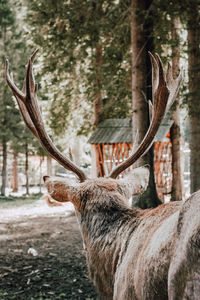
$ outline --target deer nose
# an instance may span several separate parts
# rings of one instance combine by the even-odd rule
[[[46,183],[46,180],[50,178],[49,176],[43,176],[44,183],[45,181]]]

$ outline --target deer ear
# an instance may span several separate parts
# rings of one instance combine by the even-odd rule
[[[148,185],[150,172],[149,173],[149,168],[147,165],[142,167],[136,168],[132,170],[121,180],[120,181],[125,185],[128,190],[129,195],[131,198],[132,194],[134,196],[143,193],[146,189]]]
[[[67,181],[60,178],[52,177],[45,176],[44,181],[45,181],[45,185],[50,196],[55,200],[59,202],[71,202],[78,208],[80,205],[80,199],[79,190],[79,186],[71,183],[68,183]]]

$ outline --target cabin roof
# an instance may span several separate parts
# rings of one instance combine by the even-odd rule
[[[102,122],[98,125],[96,129],[91,136],[88,141],[91,144],[99,144],[103,143],[104,144],[125,143],[133,143],[132,130],[132,119],[130,118],[127,118],[123,119],[107,119]],[[173,121],[168,117],[166,117],[163,121],[156,135],[155,141],[160,142],[168,141],[170,140],[166,136],[173,123]]]

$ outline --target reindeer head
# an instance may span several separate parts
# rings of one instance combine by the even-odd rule
[[[145,166],[134,169],[123,178],[118,180],[110,178],[104,178],[88,179],[82,183],[73,183],[61,178],[55,177],[44,176],[44,181],[48,192],[51,197],[56,200],[60,202],[72,202],[77,210],[81,212],[82,209],[85,205],[85,201],[89,200],[94,201],[98,199],[99,203],[102,198],[104,202],[106,195],[102,196],[105,192],[109,195],[112,193],[118,194],[121,198],[122,202],[126,203],[129,198],[136,195],[143,193],[146,189],[148,184],[149,178],[149,168]],[[88,194],[91,197],[87,197]]]
[[[154,56],[149,52],[152,65],[152,77],[153,99],[153,106],[150,100],[149,105],[151,120],[150,126],[144,138],[138,148],[131,154],[129,158],[124,161],[113,169],[107,178],[92,179],[88,179],[82,169],[69,159],[63,156],[55,146],[45,130],[41,112],[37,100],[37,86],[35,83],[32,64],[38,51],[37,49],[29,60],[23,87],[21,91],[16,87],[11,76],[9,75],[8,66],[8,61],[6,61],[6,80],[14,95],[17,101],[23,118],[26,124],[32,132],[39,140],[42,145],[51,156],[67,169],[75,173],[80,180],[80,184],[68,184],[63,180],[44,177],[45,182],[48,192],[55,200],[63,202],[67,201],[71,201],[79,211],[83,204],[81,199],[83,199],[82,194],[93,193],[98,193],[98,189],[102,189],[120,194],[128,198],[133,195],[143,192],[147,185],[148,181],[149,171],[145,167],[133,170],[123,179],[116,179],[119,174],[128,168],[147,152],[154,140],[156,133],[163,118],[173,102],[177,94],[181,79],[181,73],[175,81],[172,76],[172,69],[169,63],[166,75],[164,73],[162,63],[158,55]],[[100,199],[98,196],[96,199]]]

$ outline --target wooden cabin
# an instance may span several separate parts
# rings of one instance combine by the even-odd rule
[[[92,172],[94,176],[104,176],[109,174],[114,165],[116,165],[120,163],[130,155],[134,143],[132,133],[132,121],[130,117],[125,119],[108,119],[100,123],[88,141],[92,146]],[[171,162],[172,158],[171,153],[171,144],[169,131],[173,121],[165,119],[161,125],[155,138],[154,147],[154,164],[156,187],[160,198],[171,192],[172,178]]]

